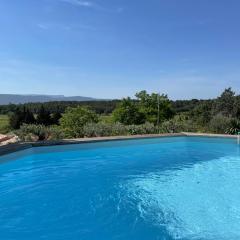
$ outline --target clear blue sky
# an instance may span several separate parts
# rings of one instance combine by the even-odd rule
[[[166,93],[173,99],[206,98],[217,96],[225,87],[232,86],[238,94],[240,90],[240,0],[234,0],[85,0],[0,0],[0,93],[22,93],[80,95],[104,98],[118,98],[126,96],[133,96],[135,92],[144,89],[151,91]]]

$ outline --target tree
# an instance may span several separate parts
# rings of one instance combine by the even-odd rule
[[[25,123],[26,124],[33,124],[35,121],[34,115],[27,109],[25,107],[22,109],[18,107],[14,112],[10,114],[9,123],[11,128],[15,129],[19,129],[21,125]]]
[[[54,112],[51,117],[51,123],[54,125],[59,125],[59,122],[62,116],[63,115],[59,112]]]
[[[233,92],[231,88],[226,88],[228,89],[225,89],[221,96],[217,98],[215,105],[215,115],[216,113],[220,113],[224,116],[228,117],[232,117],[233,113],[233,108],[235,100],[235,92]]]
[[[24,107],[23,112],[23,123],[27,124],[31,124],[35,123],[35,119],[33,113],[29,111],[30,110],[25,108],[27,107]]]
[[[14,111],[16,112],[10,113],[9,120],[10,127],[14,129],[19,129],[22,123],[22,113],[19,108]]]
[[[51,125],[51,116],[49,111],[45,110],[44,106],[42,105],[38,113],[37,118],[37,124],[41,124],[46,126]]]
[[[196,106],[190,113],[190,115],[195,122],[199,125],[203,127],[206,127],[209,123],[212,117],[212,102],[208,101],[206,101]]]
[[[240,95],[239,95],[235,97],[233,108],[233,117],[236,118],[240,119]]]
[[[144,123],[146,119],[144,113],[140,112],[138,107],[136,103],[136,100],[135,102],[129,98],[126,98],[121,101],[116,108],[113,113],[113,117],[115,122],[119,122],[125,125],[138,124],[136,125]]]
[[[68,108],[60,120],[60,126],[63,130],[65,133],[67,137],[77,138],[79,137],[83,137],[83,130],[84,126],[88,123],[94,123],[98,122],[98,118],[96,113],[88,108],[86,107],[81,107],[79,106],[75,108]]]
[[[158,118],[159,116],[159,121],[160,123],[171,118],[174,114],[171,107],[171,104],[167,96],[163,94],[161,95],[155,93],[149,94],[145,91],[142,91],[136,94],[139,106],[139,111],[143,113],[145,115],[146,121],[153,123],[156,125],[158,122]]]

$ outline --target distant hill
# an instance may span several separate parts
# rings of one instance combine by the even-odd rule
[[[43,102],[60,101],[96,101],[97,99],[89,97],[75,96],[67,97],[63,95],[27,95],[7,94],[0,94],[0,105],[4,105],[12,103],[13,104],[33,103],[40,102],[45,103]]]

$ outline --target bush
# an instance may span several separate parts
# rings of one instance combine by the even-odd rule
[[[63,133],[61,128],[58,126],[52,126],[48,127],[48,129],[49,133],[47,141],[48,140],[56,140],[63,139],[65,138],[65,134]]]
[[[231,120],[232,122],[231,118],[226,117],[221,115],[216,115],[218,116],[214,116],[211,120],[209,124],[209,128],[210,132],[216,133],[218,134],[222,134],[226,133],[227,129],[231,126]]]
[[[239,131],[240,133],[240,120],[236,119],[232,119],[230,122],[230,126],[227,128],[226,132],[227,134],[231,134],[233,135],[238,134]]]
[[[122,125],[124,124],[118,123],[116,123],[112,125],[112,136],[120,136],[129,134],[127,132],[126,126]]]
[[[195,125],[192,120],[187,119],[185,116],[181,116],[177,115],[172,119],[168,121],[163,122],[160,127],[159,132],[164,133],[172,133],[189,132],[195,132],[197,129]]]
[[[32,124],[26,125],[28,124],[23,124],[20,128],[19,130],[15,131],[15,134],[23,141],[36,141],[51,140],[55,140],[64,138],[64,136],[62,132],[59,128],[55,127],[47,127],[43,125],[36,125]]]
[[[87,137],[92,137],[111,136],[131,135],[144,134],[152,134],[157,133],[157,129],[153,124],[149,123],[144,124],[140,125],[124,125],[120,123],[109,124],[103,123],[89,123],[84,126],[84,136]]]
[[[126,127],[123,124],[117,123],[110,124],[101,122],[99,123],[90,123],[85,125],[84,128],[84,136],[87,137],[94,137],[111,136],[115,136],[128,134],[127,133]]]
[[[99,122],[101,123],[90,123],[85,125],[83,129],[84,135],[86,137],[96,137],[107,136],[111,136],[112,134],[112,124],[110,124]]]
[[[132,125],[126,126],[127,130],[130,135],[136,135],[140,134],[138,135],[145,134],[153,134],[158,133],[158,128],[151,123],[144,123],[146,124],[138,125]]]
[[[68,108],[60,120],[60,126],[63,130],[66,136],[67,137],[72,138],[76,138],[83,137],[84,135],[84,126],[88,123],[96,123],[98,120],[97,114],[86,107],[81,107],[79,106],[75,108]]]

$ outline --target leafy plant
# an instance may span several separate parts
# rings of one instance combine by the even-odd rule
[[[227,128],[226,133],[229,134],[234,135],[239,133],[240,131],[240,120],[238,119],[232,119],[230,123],[230,126]]]
[[[145,122],[145,114],[139,110],[138,105],[137,107],[136,101],[131,100],[130,98],[125,98],[127,99],[124,99],[119,103],[117,107],[113,112],[113,117],[115,121],[115,122],[119,122],[125,125],[136,124],[141,124]]]
[[[159,131],[162,133],[171,133],[188,132],[193,132],[197,130],[197,129],[193,121],[184,115],[176,115],[173,119],[163,122],[160,127]]]
[[[60,120],[60,126],[64,132],[67,137],[74,138],[83,137],[84,135],[84,126],[88,123],[94,123],[98,122],[98,118],[97,114],[88,108],[86,107],[81,107],[79,106],[75,108],[68,108]]]
[[[125,126],[124,125],[119,123],[115,123],[111,124],[105,123],[99,122],[101,123],[90,123],[85,125],[84,128],[84,136],[87,137],[95,137],[110,136],[125,135],[127,134],[127,130]]]
[[[9,116],[9,124],[12,129],[19,129],[21,125],[25,123],[26,124],[33,124],[35,123],[35,119],[34,116],[27,108],[23,107],[23,109],[19,108],[16,109],[15,112],[11,112]]]
[[[43,125],[25,124],[23,124],[20,128],[20,129],[15,131],[15,134],[23,141],[34,141],[53,140],[62,139],[64,136],[62,132],[59,128],[55,127],[47,127]]]
[[[214,116],[211,120],[209,124],[209,131],[213,133],[222,134],[226,133],[226,129],[228,129],[231,124],[231,119],[222,115],[216,115],[218,116]]]
[[[149,134],[153,134],[158,133],[158,129],[154,124],[150,123],[147,122],[147,123],[140,125],[132,125],[126,126],[127,130],[130,135],[134,135]]]

